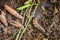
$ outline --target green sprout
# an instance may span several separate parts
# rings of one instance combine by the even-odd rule
[[[25,4],[25,5],[18,8],[16,9],[18,10],[22,10],[31,6],[33,5],[30,3],[29,4]]]

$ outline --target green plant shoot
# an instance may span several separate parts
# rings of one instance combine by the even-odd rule
[[[27,4],[25,4],[25,5],[18,8],[16,9],[18,10],[22,10],[31,6],[33,5],[30,3]]]

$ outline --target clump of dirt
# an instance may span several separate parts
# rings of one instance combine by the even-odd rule
[[[32,20],[28,28],[27,28],[27,31],[24,34],[21,40],[60,40],[60,3],[59,2],[60,2],[60,0],[41,0],[41,3],[39,4],[39,7],[37,8],[36,14],[34,15],[34,18]],[[14,40],[16,36],[16,35],[18,32],[19,31],[19,28],[18,28],[8,23],[8,26],[6,26],[0,21],[0,40]],[[15,20],[19,22],[21,22],[22,21],[10,14],[9,13],[8,11],[4,9],[3,5],[1,5],[5,3],[8,4],[9,6],[16,10],[17,7],[22,6],[24,4],[24,2],[26,2],[27,0],[25,0],[23,1],[23,0],[2,0],[2,1],[0,1],[1,3],[0,3],[0,9],[3,10],[6,13],[6,17],[9,22],[9,20],[14,20],[15,21]],[[33,20],[35,21],[35,18],[38,18],[36,19],[37,23],[35,22],[35,24],[34,24]],[[42,27],[42,29],[44,29],[44,31],[41,30],[41,27]],[[46,9],[44,10],[44,8]],[[37,24],[35,25],[35,24]],[[38,26],[38,25],[40,25]],[[33,10],[33,9],[32,9]],[[20,12],[19,13],[20,13]]]

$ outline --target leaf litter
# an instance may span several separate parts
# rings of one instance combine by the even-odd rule
[[[59,0],[57,1],[57,0],[41,0],[39,5],[39,4],[37,9],[34,15],[28,13],[29,15],[32,15],[33,18],[32,18],[32,20],[29,22],[29,26],[24,34],[22,37],[21,40],[60,40],[59,38],[60,36],[59,35],[60,35],[60,21],[59,21],[60,20],[60,3],[59,3],[60,1]],[[18,34],[18,32],[19,32],[20,28],[22,26],[23,28],[25,28],[27,22],[24,24],[25,20],[27,16],[29,18],[31,17],[25,14],[26,15],[24,18],[23,15],[20,15],[20,11],[17,11],[16,8],[18,8],[19,6],[22,6],[26,1],[28,2],[31,2],[26,0],[23,1],[22,0],[18,0],[18,1],[17,0],[13,0],[13,1],[11,0],[10,1],[7,1],[5,0],[5,1],[1,1],[1,3],[0,6],[2,6],[2,7],[0,7],[1,10],[0,10],[1,12],[0,12],[0,40],[14,40],[16,37],[17,34]],[[34,25],[34,21],[33,20],[35,20],[35,18],[37,18],[37,23],[36,23],[36,21],[35,21],[35,24],[37,24],[37,25]],[[34,6],[32,7],[32,9],[31,9],[32,11],[30,11],[30,13],[33,13]],[[22,23],[22,20],[21,19],[23,19],[24,20],[24,22]],[[38,27],[38,25],[41,25],[41,27]],[[6,3],[5,5],[1,5],[3,3],[3,4]],[[25,10],[23,11],[23,14],[24,14],[24,12]],[[6,12],[2,11],[5,10]],[[19,21],[16,21],[18,19]],[[42,29],[43,31],[41,32]],[[28,21],[28,19],[26,21]],[[10,5],[8,6],[8,5]],[[3,8],[3,7],[5,7]],[[35,27],[35,26],[37,26]],[[47,34],[45,35],[45,34]],[[37,0],[36,0],[37,1]],[[47,4],[47,5],[46,4]],[[7,6],[6,6],[7,5]],[[28,11],[27,12],[28,12]],[[39,17],[38,16],[39,16]],[[20,26],[21,25],[21,26]],[[24,25],[25,25],[25,26]]]

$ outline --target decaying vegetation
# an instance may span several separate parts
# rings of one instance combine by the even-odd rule
[[[0,40],[60,40],[60,2],[59,4],[60,0],[0,0]]]

